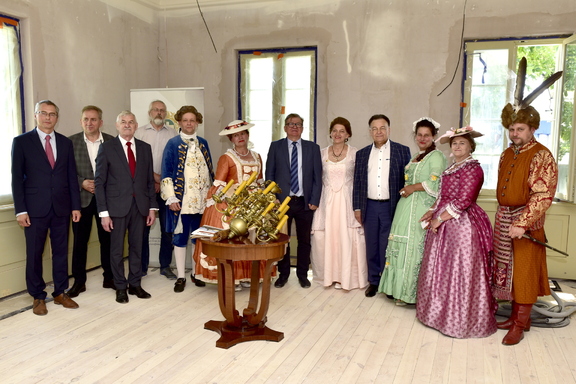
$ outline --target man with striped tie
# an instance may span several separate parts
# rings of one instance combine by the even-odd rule
[[[316,143],[301,138],[303,130],[303,117],[293,113],[286,116],[284,129],[288,137],[271,143],[266,164],[266,179],[275,181],[282,190],[278,195],[279,200],[283,201],[287,195],[291,197],[287,214],[289,216],[288,225],[289,236],[291,231],[292,220],[295,220],[298,244],[296,273],[301,287],[308,288],[311,284],[307,277],[310,261],[311,242],[310,235],[314,212],[319,204],[322,187],[322,167],[320,149]],[[290,273],[290,246],[288,246],[284,258],[278,262],[279,277],[275,283],[275,287],[280,288],[286,284]]]

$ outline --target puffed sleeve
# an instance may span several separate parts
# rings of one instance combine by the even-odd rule
[[[426,161],[421,174],[427,178],[421,182],[422,185],[427,194],[435,198],[439,197],[438,196],[438,191],[440,180],[440,176],[444,170],[446,166],[446,159],[441,151],[436,150],[431,152],[428,159],[424,160]]]

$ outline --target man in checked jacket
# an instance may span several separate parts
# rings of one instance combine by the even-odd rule
[[[358,151],[356,157],[353,192],[353,206],[356,218],[364,227],[366,243],[366,253],[368,268],[368,277],[369,285],[364,294],[368,297],[375,296],[386,259],[386,251],[390,229],[396,206],[400,198],[400,190],[404,185],[404,167],[410,160],[410,151],[408,147],[389,140],[390,128],[390,121],[387,116],[379,114],[372,116],[369,120],[369,131],[374,143]]]

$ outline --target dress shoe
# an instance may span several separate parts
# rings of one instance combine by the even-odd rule
[[[147,299],[151,298],[151,295],[147,292],[140,286],[130,286],[128,289],[128,293],[131,295],[136,295],[138,298],[143,299]]]
[[[366,297],[374,297],[376,294],[378,289],[378,285],[376,285],[370,284],[368,288],[366,289],[365,294]]]
[[[205,282],[200,280],[196,278],[195,278],[194,274],[191,274],[191,281],[196,285],[194,286],[201,287],[205,287],[206,285],[206,283]]]
[[[306,278],[298,278],[300,285],[303,288],[309,288],[311,285],[310,281]]]
[[[285,278],[281,276],[275,281],[274,286],[277,288],[282,288],[287,282],[288,278]]]
[[[161,268],[160,270],[160,274],[165,276],[167,279],[172,280],[176,280],[177,278],[177,276],[175,275],[170,267],[166,267],[168,268]]]
[[[73,309],[79,308],[79,305],[69,297],[66,293],[62,293],[54,298],[54,303],[58,305],[62,305],[64,308]]]
[[[41,299],[34,299],[33,306],[33,313],[36,315],[43,316],[47,314],[48,312],[45,302],[45,300]]]
[[[532,304],[522,304],[516,303],[516,313],[513,312],[511,317],[514,316],[514,322],[508,332],[502,340],[502,344],[507,345],[515,345],[519,343],[524,337],[524,333],[530,320]]]
[[[126,289],[120,289],[116,290],[116,301],[119,303],[124,304],[129,302],[129,300]]]
[[[178,278],[174,286],[174,292],[178,293],[183,292],[186,285],[186,279],[184,278]]]
[[[85,292],[86,290],[86,286],[84,285],[79,285],[75,284],[67,291],[67,295],[71,298],[77,297],[81,292]]]
[[[103,288],[116,289],[113,280],[104,280],[103,283]]]

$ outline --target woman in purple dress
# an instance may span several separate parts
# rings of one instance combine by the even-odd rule
[[[475,203],[483,183],[483,171],[479,162],[470,156],[475,148],[474,138],[483,135],[469,126],[448,132],[439,139],[440,143],[450,142],[454,163],[442,173],[438,199],[432,208],[421,219],[427,226],[424,254],[419,276],[417,292],[417,317],[423,324],[436,329],[446,335],[457,338],[475,338],[488,336],[496,332],[495,311],[497,307],[490,288],[492,252],[492,227],[487,214]]]

